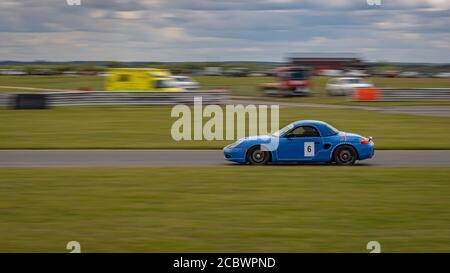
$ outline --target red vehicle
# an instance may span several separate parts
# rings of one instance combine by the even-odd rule
[[[267,83],[259,85],[259,87],[266,95],[279,96],[309,96],[311,93],[311,89],[312,83],[310,77],[310,70],[304,67],[294,66],[283,66],[275,69],[275,75],[279,81],[276,83]]]

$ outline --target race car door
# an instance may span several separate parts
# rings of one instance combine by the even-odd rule
[[[300,126],[295,128],[285,135],[280,138],[280,142],[277,151],[277,156],[278,160],[287,161],[304,161],[313,160],[316,155],[319,151],[322,141],[320,135],[318,131],[315,127],[309,126]]]

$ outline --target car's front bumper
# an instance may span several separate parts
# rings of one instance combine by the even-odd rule
[[[227,160],[240,163],[245,163],[246,161],[246,155],[247,149],[233,147],[232,148],[230,144],[223,149],[224,154],[224,158]]]
[[[374,143],[372,141],[368,144],[359,144],[358,148],[358,152],[359,160],[361,160],[368,159],[373,157],[375,153]]]

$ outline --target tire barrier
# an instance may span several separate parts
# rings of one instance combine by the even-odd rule
[[[41,94],[38,93],[34,94],[16,94],[15,99],[13,107],[15,109],[46,109],[47,107],[47,95],[45,94]]]
[[[1,94],[0,99],[0,107],[19,109],[38,109],[57,106],[98,105],[163,105],[186,104],[193,104],[195,97],[202,97],[202,104],[225,104],[229,99],[229,95],[227,91],[221,90],[209,90],[207,91],[166,92],[157,92],[139,91],[133,92],[103,91],[81,92],[69,91],[71,92],[51,92],[33,93]]]
[[[353,97],[351,98],[355,101],[450,101],[450,88],[385,88],[355,88],[353,92]]]

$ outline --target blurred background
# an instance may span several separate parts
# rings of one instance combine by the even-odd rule
[[[67,241],[79,241],[85,252],[181,252],[185,251],[246,252],[366,252],[366,242],[377,240],[386,252],[450,252],[450,184],[450,2],[445,0],[407,1],[380,1],[380,5],[372,5],[364,0],[316,1],[265,0],[259,1],[159,0],[67,1],[63,0],[3,0],[0,4],[0,185],[0,252],[64,252]],[[180,103],[191,104],[194,96],[202,95],[204,104],[280,104],[280,127],[296,120],[307,119],[323,120],[344,131],[374,137],[377,151],[374,161],[347,168],[301,165],[256,167],[231,165],[222,160],[221,149],[231,141],[174,141],[169,133],[175,119],[170,116],[173,105]]]

